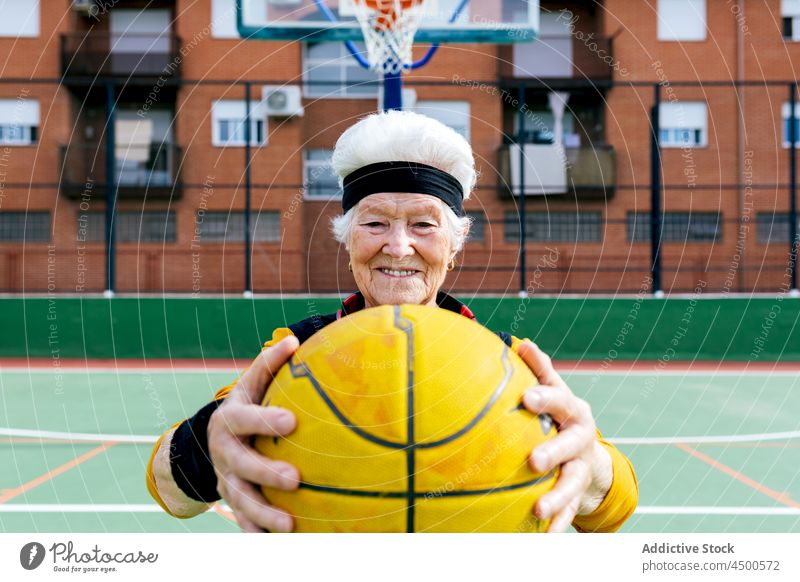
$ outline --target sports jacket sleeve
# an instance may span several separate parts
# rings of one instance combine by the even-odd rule
[[[207,428],[210,416],[238,383],[238,379],[219,390],[212,401],[191,417],[178,422],[161,436],[154,446],[146,471],[146,485],[151,496],[168,514],[180,518],[189,518],[205,511],[220,499],[216,489],[217,481],[208,453]],[[269,348],[293,332],[288,328],[278,328],[273,332],[272,339],[265,343],[263,349]]]

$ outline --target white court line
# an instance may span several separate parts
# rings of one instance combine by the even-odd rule
[[[740,435],[696,436],[656,437],[630,437],[608,438],[607,440],[613,444],[638,445],[657,445],[680,444],[713,444],[718,443],[722,444],[742,442],[756,442],[782,440],[787,440],[800,438],[800,431],[787,431],[785,432],[745,434]]]
[[[0,504],[0,513],[165,513],[159,505],[155,504]],[[227,511],[231,511],[230,507],[222,504],[220,507]]]
[[[635,514],[642,515],[745,515],[768,516],[800,516],[800,508],[763,506],[753,507],[721,506],[641,506],[636,509]],[[0,504],[0,513],[163,513],[162,509],[155,504],[16,504]],[[223,510],[231,511],[230,506],[220,505]]]
[[[785,515],[792,516],[796,515],[800,517],[800,508],[782,507],[747,507],[725,506],[641,506],[636,509],[634,514],[647,515],[750,515],[766,516],[764,515],[781,516]]]
[[[632,437],[606,438],[610,443],[617,445],[660,445],[683,444],[719,444],[787,440],[800,438],[800,431],[788,431],[784,432],[746,434],[740,435],[653,437]],[[46,431],[24,429],[0,428],[0,436],[31,438],[45,440],[49,439],[96,443],[100,442],[137,443],[151,444],[156,442],[159,437],[147,435],[95,434]]]
[[[122,443],[155,443],[159,437],[147,435],[95,434],[45,431],[22,429],[0,428],[0,436],[21,437],[39,439],[53,439],[86,442],[107,442],[114,441]]]

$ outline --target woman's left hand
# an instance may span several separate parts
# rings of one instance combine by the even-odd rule
[[[540,519],[552,519],[548,532],[564,532],[577,515],[586,515],[593,512],[606,496],[611,485],[613,476],[612,462],[609,454],[597,441],[595,423],[590,406],[587,402],[575,396],[561,377],[554,369],[550,357],[527,339],[520,346],[517,353],[522,358],[537,378],[539,385],[527,390],[523,397],[523,403],[530,412],[538,414],[549,414],[557,424],[559,432],[554,438],[538,446],[532,451],[529,462],[533,470],[539,473],[547,472],[561,464],[560,476],[554,488],[540,498],[533,511]]]

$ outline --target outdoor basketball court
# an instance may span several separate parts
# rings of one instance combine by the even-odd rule
[[[574,391],[591,403],[599,426],[633,462],[640,484],[640,507],[621,532],[800,532],[800,465],[796,462],[800,443],[800,402],[790,396],[800,389],[798,369],[777,368],[746,372],[730,364],[705,366],[694,371],[672,367],[656,372],[653,364],[641,363],[631,369],[613,369],[598,373],[599,365],[587,363],[563,375]],[[234,370],[184,366],[171,369],[152,363],[135,368],[63,367],[57,373],[49,362],[35,369],[5,365],[0,373],[0,460],[5,468],[0,477],[0,532],[234,532],[239,530],[224,507],[190,520],[178,520],[163,513],[146,492],[144,476],[153,441],[170,423],[193,413],[221,387],[237,377]]]
[[[575,393],[591,403],[598,426],[632,461],[641,486],[638,512],[624,525],[622,532],[800,532],[800,400],[791,396],[800,389],[800,366],[746,368],[733,363],[697,366],[674,364],[663,370],[650,363],[617,363],[609,370],[600,371],[598,362],[560,368]],[[145,487],[145,470],[154,441],[176,421],[194,414],[218,389],[235,379],[238,371],[198,360],[194,363],[142,362],[111,364],[51,363],[6,362],[0,369],[0,459],[5,469],[0,475],[0,532],[234,532],[239,530],[229,510],[222,506],[189,521],[169,517],[152,501]],[[214,20],[234,21],[242,41],[345,42],[351,59],[381,75],[383,108],[403,108],[402,75],[425,66],[435,57],[440,44],[532,42],[541,33],[539,0],[297,0],[235,0],[232,11],[212,15]],[[249,182],[251,100],[248,85],[244,129],[247,158],[245,182]],[[448,74],[469,77],[469,53],[464,52]],[[522,134],[525,126],[521,109],[517,126]]]

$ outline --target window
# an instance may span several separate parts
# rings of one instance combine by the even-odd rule
[[[238,146],[245,146],[245,133],[246,101],[219,100],[212,103],[212,144],[219,147]],[[266,145],[266,115],[262,103],[252,99],[250,114],[250,145]]]
[[[788,148],[790,144],[789,141],[790,117],[790,103],[784,103],[782,106],[782,141],[783,147]],[[800,146],[800,102],[795,103],[794,136],[796,146]]]
[[[39,104],[37,100],[23,99],[0,99],[0,144],[7,145],[30,145],[36,143],[38,138],[39,114]]]
[[[338,178],[333,172],[330,163],[332,150],[326,149],[310,149],[304,151],[304,194],[307,199],[318,199],[325,200],[341,198],[342,193],[339,187]]]
[[[50,212],[45,211],[41,212],[33,211],[0,211],[0,242],[49,242],[51,238]]]
[[[561,212],[535,213],[526,214],[526,242],[598,242],[602,240],[602,216],[600,212]],[[505,241],[510,242],[516,242],[520,241],[519,215],[515,212],[508,212],[505,218]]]
[[[662,147],[698,147],[707,145],[707,105],[703,102],[676,102],[674,103],[661,103],[659,110],[659,123],[660,127],[659,142]]]
[[[469,102],[463,101],[417,101],[414,110],[418,113],[424,114],[437,120],[450,127],[469,141],[470,137],[470,106]]]
[[[126,186],[171,186],[174,181],[174,169],[177,163],[174,157],[175,149],[171,146],[173,118],[171,111],[154,109],[141,116],[135,111],[119,108],[115,120],[115,153],[118,184]]]
[[[626,217],[627,237],[629,242],[649,242],[651,239],[651,217],[650,213],[638,212],[628,212]]]
[[[244,214],[240,212],[214,211],[210,212],[198,213],[196,220],[200,233],[200,242],[244,242]],[[251,215],[251,239],[256,242],[271,242],[280,241],[281,237],[280,224],[280,214],[276,211],[253,211]]]
[[[523,118],[524,133],[523,138],[526,143],[537,144],[555,144],[554,130],[555,126],[555,117],[549,109],[542,109],[536,108],[530,110]],[[575,129],[582,124],[577,120],[573,110],[565,110],[562,120],[562,144],[566,147],[580,147],[580,136]],[[514,114],[514,124],[515,138],[519,128],[519,116]]]
[[[783,39],[796,41],[800,40],[800,0],[781,0],[781,12],[783,28]]]
[[[124,54],[137,55],[137,60],[147,60],[143,55],[164,55],[170,53],[170,37],[172,26],[172,18],[171,11],[166,9],[127,9],[115,7],[110,13],[110,49],[115,55]]]
[[[706,212],[668,212],[663,215],[662,232],[662,242],[716,242],[722,240],[722,217],[720,213]],[[628,241],[633,242],[651,242],[651,213],[639,212],[628,212],[627,217],[627,225]]]
[[[105,216],[104,212],[96,212],[79,212],[77,215],[77,233],[76,240],[79,242],[100,242],[105,240]]]
[[[117,241],[123,242],[151,242],[164,243],[176,241],[176,218],[174,212],[160,211],[123,211],[118,214],[115,223]]]
[[[789,217],[788,213],[778,213],[764,212],[757,214],[756,222],[757,226],[757,236],[758,242],[763,244],[778,243],[788,244],[790,239],[789,226]],[[796,232],[800,234],[800,218],[798,218],[798,227]]]
[[[701,41],[706,39],[706,0],[658,0],[657,7],[657,35],[659,41]]]
[[[521,71],[524,76],[544,78],[572,78],[575,74],[575,68],[585,66],[575,61],[574,49],[579,46],[573,38],[576,19],[566,8],[542,8],[539,17],[539,33],[537,43],[514,43],[512,51],[516,77]],[[527,12],[530,8],[528,2],[515,2],[502,2],[503,19],[510,18],[515,23],[524,22],[527,18]],[[594,43],[596,53],[599,42],[601,48],[605,45],[599,40],[590,40],[594,35],[579,36],[588,43]],[[577,35],[583,35],[583,28]],[[534,8],[539,12],[539,6]]]
[[[308,97],[367,98],[378,98],[379,78],[377,73],[361,67],[342,42],[324,42],[326,43],[305,44],[303,63],[304,94]],[[366,57],[367,53],[364,43],[356,42],[355,44],[359,52]]]
[[[116,241],[122,243],[176,243],[176,217],[173,211],[120,211],[116,213],[114,226]],[[77,237],[78,241],[95,242],[105,241],[105,212],[89,212],[77,214]]]
[[[212,0],[211,7],[211,34],[213,38],[228,39],[240,39],[236,23],[236,0]],[[266,21],[266,14],[268,2],[264,0],[243,0],[244,15],[246,23],[264,25]]]
[[[40,4],[39,0],[4,0],[0,5],[0,10],[2,10],[2,18],[0,18],[0,37],[38,37],[40,28]]]
[[[483,243],[485,240],[485,232],[486,218],[482,211],[468,211],[467,215],[473,219],[469,235],[466,242],[475,243]]]

